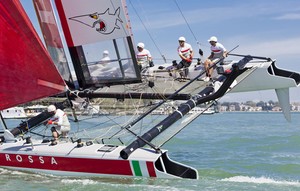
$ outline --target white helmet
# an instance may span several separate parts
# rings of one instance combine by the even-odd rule
[[[52,112],[56,110],[56,107],[53,105],[48,106],[48,110],[47,108],[48,112]]]
[[[179,37],[178,41],[179,40],[180,41],[184,41],[185,42],[186,41],[185,37]]]
[[[212,37],[211,36],[209,40],[208,38],[208,42],[214,41],[212,42],[217,42],[217,37],[213,36]]]
[[[108,55],[109,53],[109,51],[108,50],[104,50],[103,53],[103,54]]]
[[[137,47],[144,48],[145,47],[144,43],[141,42],[137,44]]]

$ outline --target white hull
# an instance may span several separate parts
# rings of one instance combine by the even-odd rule
[[[148,149],[137,149],[126,161],[120,157],[120,151],[126,147],[122,146],[115,146],[100,144],[93,144],[89,146],[85,145],[81,147],[77,147],[77,143],[62,141],[54,146],[50,146],[49,143],[41,143],[41,141],[35,141],[31,144],[25,144],[25,140],[19,140],[15,142],[2,143],[0,151],[0,166],[6,168],[36,172],[48,173],[57,175],[70,176],[92,176],[137,177],[177,178],[190,178],[195,179],[199,176],[195,169],[173,161],[168,158],[166,149],[160,153],[156,153],[154,150]]]
[[[296,76],[298,78],[293,78],[293,74],[299,75],[298,73],[294,72],[284,71],[276,67],[275,63],[269,62],[263,62],[265,63],[257,62],[251,62],[245,66],[249,67],[253,67],[250,71],[246,71],[245,73],[249,73],[237,78],[237,80],[238,84],[231,90],[232,93],[237,92],[257,91],[260,90],[279,89],[293,87],[298,87],[299,85],[299,78],[300,77]]]

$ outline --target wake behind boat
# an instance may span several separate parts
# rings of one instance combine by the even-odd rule
[[[0,78],[8,81],[2,87],[0,110],[42,98],[51,96],[58,97],[65,100],[55,104],[57,108],[73,110],[75,120],[78,125],[65,137],[60,137],[58,145],[51,145],[50,125],[44,125],[54,114],[47,111],[42,112],[38,115],[20,123],[17,127],[7,128],[3,120],[4,131],[1,137],[0,154],[0,166],[5,168],[71,176],[106,176],[129,177],[184,178],[198,179],[198,171],[192,167],[174,161],[168,157],[168,151],[163,149],[163,145],[198,117],[202,114],[198,112],[187,115],[192,109],[205,104],[210,106],[224,95],[233,91],[250,91],[265,89],[277,89],[277,94],[282,105],[286,106],[288,100],[286,93],[289,87],[299,87],[300,78],[298,73],[279,69],[275,66],[275,61],[271,59],[244,55],[239,60],[224,64],[219,60],[214,82],[209,84],[199,80],[206,73],[196,62],[190,69],[190,76],[185,79],[178,79],[176,70],[169,64],[149,68],[141,73],[137,64],[125,1],[101,1],[101,6],[95,6],[94,0],[87,0],[84,5],[74,9],[73,5],[83,5],[80,0],[67,1],[63,0],[54,0],[58,12],[76,75],[77,82],[73,81],[70,70],[66,64],[64,51],[52,8],[51,1],[39,0],[33,0],[45,40],[47,51],[18,0],[12,1],[1,1],[0,23],[4,36],[2,49],[6,53],[0,56],[1,63],[5,63],[4,70],[0,70]],[[94,127],[80,127],[81,118],[76,118],[75,107],[84,109],[89,107],[89,100],[97,98],[101,99],[109,97],[120,100],[133,99],[145,102],[142,114],[135,114],[128,116],[115,116],[105,115],[89,119],[95,123]],[[90,43],[103,42],[105,47],[111,47],[115,52],[115,56],[104,67],[103,62],[89,63],[84,50]],[[167,116],[155,116],[150,114],[167,104],[172,104],[172,100],[185,100],[180,106]],[[158,93],[148,92],[143,85],[147,83],[147,87],[162,87],[163,91]],[[172,79],[163,86],[159,79],[163,79],[167,76]],[[161,101],[154,104],[147,104],[149,99],[157,99]],[[142,107],[132,104],[133,111],[140,111]],[[116,88],[116,91],[104,91],[104,87]],[[256,78],[261,78],[259,85],[254,85]],[[120,90],[121,86],[125,87],[125,91]],[[14,56],[16,51],[20,57]],[[128,83],[131,89],[126,89]],[[24,84],[28,85],[24,91]],[[173,87],[169,83],[175,83]]]

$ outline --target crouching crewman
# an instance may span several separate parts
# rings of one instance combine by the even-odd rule
[[[54,114],[54,115],[48,122],[48,124],[54,125],[51,129],[53,138],[54,138],[51,143],[51,145],[55,145],[57,144],[57,140],[59,136],[66,137],[68,133],[70,130],[70,123],[67,116],[65,112],[60,109],[57,109],[54,105],[50,105],[49,107],[48,105],[48,111],[49,113],[53,112]]]

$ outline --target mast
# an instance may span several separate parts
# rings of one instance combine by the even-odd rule
[[[120,156],[124,159],[127,159],[131,153],[135,151],[136,149],[144,146],[169,127],[178,120],[188,113],[191,109],[200,104],[214,100],[222,96],[227,92],[231,85],[234,80],[242,73],[248,69],[244,68],[245,64],[249,62],[253,58],[249,57],[245,57],[237,63],[232,66],[232,70],[229,74],[225,74],[220,77],[227,77],[223,82],[222,86],[215,92],[213,87],[207,87],[196,95],[191,98],[190,100],[185,103],[180,105],[178,109],[158,124],[143,135],[139,138],[134,141],[120,152]],[[154,149],[159,150],[158,147]],[[222,79],[219,80],[222,81]]]

